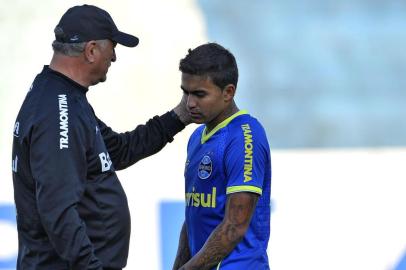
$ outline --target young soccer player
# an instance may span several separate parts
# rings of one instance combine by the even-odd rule
[[[269,270],[267,251],[270,229],[270,203],[271,171],[270,150],[265,132],[259,121],[243,110],[239,110],[234,100],[238,78],[238,70],[235,58],[228,50],[215,43],[208,43],[189,51],[185,58],[180,61],[180,71],[182,72],[181,87],[187,99],[187,108],[194,123],[201,124],[190,137],[187,149],[187,158],[185,170],[185,197],[186,201],[185,220],[181,232],[178,250],[173,269],[187,270],[191,269],[252,270]]]

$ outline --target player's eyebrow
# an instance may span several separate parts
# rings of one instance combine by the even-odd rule
[[[206,90],[202,89],[195,89],[193,90],[187,89],[181,85],[180,87],[184,92],[189,93],[206,93]]]

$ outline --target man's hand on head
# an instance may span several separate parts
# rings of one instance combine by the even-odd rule
[[[183,95],[181,100],[180,102],[173,110],[175,113],[179,118],[179,119],[185,126],[191,123],[192,121],[191,117],[187,109],[187,96],[185,95]]]

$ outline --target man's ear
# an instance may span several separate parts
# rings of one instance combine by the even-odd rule
[[[229,84],[225,86],[223,90],[223,98],[225,102],[231,102],[229,101],[233,100],[236,90],[235,85],[231,84]]]
[[[91,63],[95,62],[95,56],[97,52],[97,50],[96,41],[92,41],[94,40],[87,42],[85,46],[84,53],[85,58],[87,61],[87,62]]]

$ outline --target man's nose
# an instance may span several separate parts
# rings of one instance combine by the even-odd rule
[[[116,57],[115,49],[113,49],[113,54],[111,60],[113,62],[115,62],[117,58]]]

